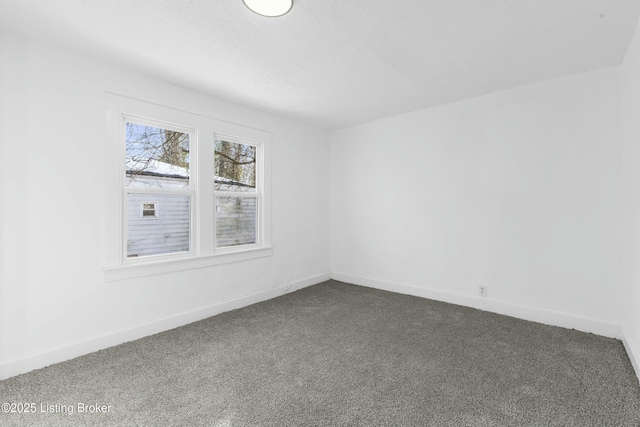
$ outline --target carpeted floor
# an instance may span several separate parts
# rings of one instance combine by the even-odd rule
[[[288,295],[85,356],[0,382],[0,401],[37,403],[36,413],[23,414],[0,413],[0,425],[40,425],[44,426],[105,425],[314,426],[640,426],[640,386],[621,342],[599,336],[529,322],[454,305],[330,281]],[[106,413],[78,413],[78,403],[86,404],[85,411],[97,403],[111,406]],[[71,408],[73,413],[55,412]]]

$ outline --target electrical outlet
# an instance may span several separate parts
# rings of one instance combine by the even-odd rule
[[[488,287],[484,285],[480,285],[482,286],[479,286],[479,295],[482,297],[487,297],[488,295]]]

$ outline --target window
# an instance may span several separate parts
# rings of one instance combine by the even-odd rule
[[[232,142],[216,138],[215,145],[215,180],[216,202],[216,247],[228,247],[257,243],[257,216],[260,193],[256,178],[256,163],[257,151],[255,146],[248,143]]]
[[[190,178],[190,142],[195,134],[195,129],[182,129],[132,116],[124,115],[124,144],[125,148],[124,165],[124,198],[126,217],[125,237],[127,249],[126,254],[127,258],[135,258],[143,256],[189,252],[192,246],[191,219],[191,208],[195,194]],[[157,217],[156,202],[144,202],[151,196],[163,202],[164,209],[162,218]],[[138,215],[137,206],[142,206],[142,215]],[[144,221],[150,217],[159,219],[153,222]]]
[[[141,204],[141,212],[140,217],[143,218],[157,218],[158,216],[157,202],[148,202],[142,201]]]
[[[105,280],[109,281],[243,260],[270,255],[270,136],[267,132],[106,93],[105,190]]]

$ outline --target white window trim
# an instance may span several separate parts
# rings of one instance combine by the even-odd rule
[[[104,189],[105,199],[103,239],[104,243],[103,269],[104,281],[109,282],[248,260],[272,255],[271,234],[271,136],[269,132],[171,108],[105,92],[105,124]],[[190,159],[190,190],[179,194],[192,194],[192,222],[191,229],[192,241],[189,252],[148,256],[127,259],[124,234],[126,223],[124,188],[124,130],[123,121],[126,117],[135,120],[146,120],[155,125],[166,123],[170,129],[195,130],[190,149],[195,157]],[[233,247],[215,248],[215,241],[214,144],[214,137],[224,138],[233,142],[244,142],[255,146],[260,150],[257,181],[262,187],[258,205],[257,244]],[[211,167],[197,167],[209,163]],[[153,189],[156,193],[165,191]]]

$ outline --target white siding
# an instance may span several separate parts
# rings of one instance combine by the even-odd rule
[[[256,243],[256,226],[257,198],[251,197],[230,197],[225,196],[216,198],[216,246],[223,247],[251,244]]]
[[[190,240],[190,197],[183,195],[155,194],[135,194],[128,194],[127,237],[127,256],[132,257],[188,251]],[[156,202],[156,217],[141,217],[141,202]]]

